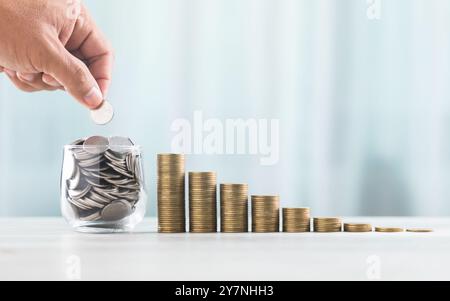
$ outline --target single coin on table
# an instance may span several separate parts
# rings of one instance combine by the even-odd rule
[[[97,124],[100,125],[105,125],[109,123],[113,119],[114,115],[114,109],[112,105],[106,100],[104,100],[102,104],[97,108],[90,111],[91,119]]]

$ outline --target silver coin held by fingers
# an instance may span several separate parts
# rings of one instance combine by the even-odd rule
[[[105,99],[99,108],[90,111],[91,118],[96,124],[101,125],[105,125],[109,123],[113,119],[114,115],[114,109],[112,105],[106,100]]]

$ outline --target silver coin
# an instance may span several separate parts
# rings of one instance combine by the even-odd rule
[[[98,208],[100,209],[104,208],[105,205],[98,202],[94,201],[86,196],[84,198],[77,200],[84,205],[94,208]]]
[[[71,179],[67,180],[67,186],[69,190],[73,190],[77,188],[80,182],[81,174],[79,168],[76,166],[73,167],[76,169],[76,173],[75,174]]]
[[[102,177],[106,179],[118,179],[122,177],[122,175],[119,175],[117,174],[104,171],[100,171],[99,174]]]
[[[88,168],[93,166],[97,166],[104,161],[104,157],[103,156],[99,156],[87,160],[81,161],[79,162],[79,166],[83,167],[84,168]]]
[[[122,197],[128,201],[130,201],[137,202],[139,200],[140,194],[138,191],[133,192],[135,193],[128,193],[126,196]]]
[[[92,167],[84,168],[86,171],[94,173],[100,173],[105,172],[110,168],[107,166],[95,166],[97,167]]]
[[[80,217],[80,220],[83,221],[96,221],[100,219],[101,217],[101,216],[100,212],[96,212],[92,214],[84,217]]]
[[[117,200],[119,201],[115,201],[108,205],[102,210],[101,215],[102,219],[106,221],[118,221],[128,216],[132,213],[132,207],[127,201],[123,200]]]
[[[124,161],[126,156],[124,154],[113,152],[109,150],[104,154],[106,158],[112,161]]]
[[[72,179],[77,171],[76,169],[75,160],[74,156],[71,154],[66,155],[63,162],[62,177],[65,181],[66,180]]]
[[[125,161],[121,162],[115,161],[110,161],[111,163],[112,164],[117,167],[125,171],[127,170],[126,162]]]
[[[138,184],[142,184],[142,173],[140,157],[138,156],[136,156],[133,164],[134,170],[135,178]]]
[[[102,154],[109,148],[109,141],[107,138],[100,136],[93,136],[86,139],[83,145],[83,149],[88,153],[97,155]]]
[[[129,138],[125,137],[116,136],[114,137],[110,137],[109,139],[110,149],[114,152],[123,154],[128,152],[129,151],[129,147],[133,146],[135,144]]]
[[[92,208],[83,204],[77,200],[71,199],[69,197],[68,201],[73,205],[78,208],[82,210],[91,210]]]
[[[117,199],[117,197],[112,194],[116,191],[115,190],[105,189],[100,188],[96,187],[93,187],[93,191],[91,191],[91,194],[95,194],[100,196],[104,198],[102,199],[108,199],[109,201],[108,203]],[[93,198],[96,198],[94,195]]]
[[[87,169],[81,168],[80,169],[80,173],[84,176],[89,177],[93,177],[93,176],[90,171],[85,170]]]
[[[80,160],[78,161],[88,160],[93,158],[99,155],[97,154],[92,154],[87,152],[82,149],[78,149],[80,150],[74,150],[73,152],[75,159]]]
[[[120,190],[116,187],[111,187],[105,188],[99,189],[101,188],[94,188],[96,187],[92,188],[97,192],[104,192],[109,194],[112,193],[118,193],[119,191]]]
[[[91,188],[88,184],[84,189],[78,190],[70,190],[68,191],[69,195],[73,200],[77,200],[84,197],[90,190]]]
[[[112,168],[114,170],[120,174],[130,178],[133,178],[133,175],[129,173],[124,169],[118,167],[111,163],[107,162],[106,164]]]
[[[116,185],[119,187],[124,189],[135,190],[140,190],[140,185],[136,184],[130,184],[126,185]]]
[[[127,178],[117,179],[111,179],[105,178],[105,181],[116,186],[125,185],[131,185],[135,184],[135,181],[131,179]]]
[[[100,107],[96,109],[90,111],[91,118],[96,124],[101,125],[105,125],[109,123],[113,119],[114,115],[114,109],[113,107],[108,101],[104,100]]]
[[[109,204],[115,198],[108,198],[104,196],[93,191],[92,190],[88,196],[89,198],[90,199],[96,202],[104,204]]]
[[[109,186],[106,184],[100,183],[100,181],[102,179],[99,179],[85,178],[85,181],[89,184],[94,187],[102,188],[106,188]]]

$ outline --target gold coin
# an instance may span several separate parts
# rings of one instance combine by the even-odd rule
[[[411,229],[406,229],[406,232],[423,233],[426,233],[433,232],[433,229],[419,228],[409,228]]]
[[[344,223],[344,231],[347,232],[372,232],[373,230],[373,229],[372,225],[368,224],[362,224],[348,223]]]
[[[158,231],[162,233],[176,233],[185,232],[186,228],[185,223],[186,219],[185,212],[185,180],[184,159],[184,155],[178,154],[157,154],[157,188],[158,222]]]
[[[403,228],[393,227],[375,227],[375,231],[378,232],[387,232],[385,233],[389,232],[392,233],[396,232],[396,233],[400,232],[404,232],[404,230]]]
[[[258,232],[256,233],[267,232],[279,232],[280,225],[279,221],[280,217],[279,202],[279,196],[256,196],[251,196],[252,204],[252,232]]]
[[[313,220],[314,232],[341,232],[342,230],[342,222],[340,218],[336,217],[314,217]]]
[[[310,208],[282,208],[283,222],[283,232],[293,233],[306,232],[310,232],[311,230],[310,221],[311,223],[310,214]]]
[[[188,172],[189,180],[189,231],[193,233],[210,233],[217,232],[217,196],[216,173],[212,172]]]

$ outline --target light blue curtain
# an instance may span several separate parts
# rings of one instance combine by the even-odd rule
[[[282,206],[311,206],[314,215],[446,215],[450,213],[449,191],[450,169],[450,91],[449,87],[450,21],[450,2],[445,0],[381,0],[379,20],[368,18],[367,11],[374,1],[354,0],[93,0],[85,2],[115,48],[116,60],[113,85],[109,97],[117,110],[113,124],[103,128],[92,125],[87,111],[62,92],[27,94],[17,91],[2,77],[0,83],[0,216],[59,215],[59,180],[62,146],[79,137],[97,134],[129,136],[144,147],[146,177],[151,205],[148,214],[155,215],[156,189],[155,153],[169,151],[172,137],[171,124],[176,118],[192,118],[194,110],[201,110],[206,118],[275,118],[280,120],[280,162],[273,166],[261,166],[255,156],[189,156],[187,170],[216,170],[221,182],[248,182],[253,194],[281,194]]]

